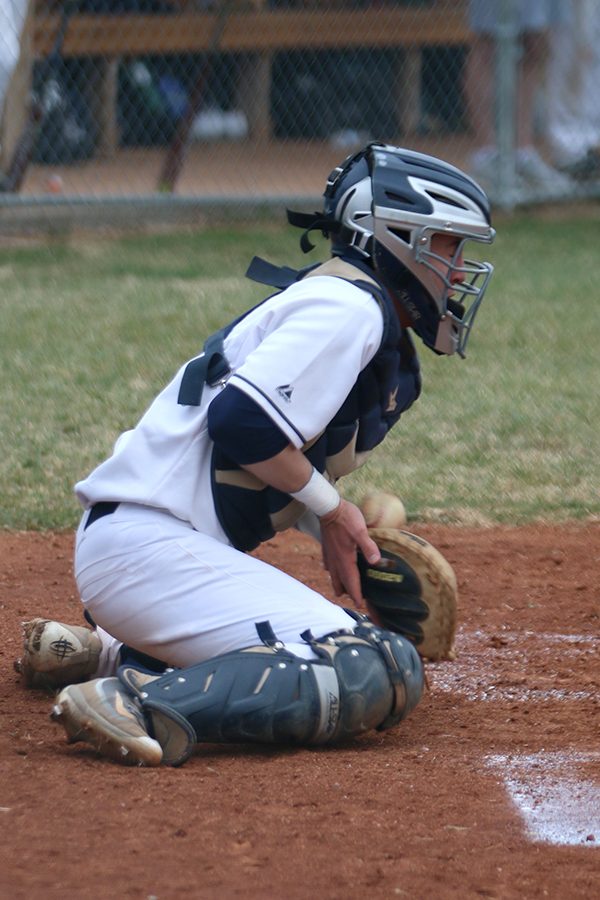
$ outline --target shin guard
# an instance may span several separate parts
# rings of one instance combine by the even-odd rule
[[[332,742],[375,728],[389,728],[404,718],[419,701],[423,686],[423,670],[420,658],[412,644],[395,634],[363,622],[355,628],[334,633],[317,640],[306,632],[303,636],[319,658],[310,660],[295,656],[277,641],[228,653],[187,668],[169,671],[157,678],[126,666],[119,669],[119,677],[138,698],[155,737],[162,744],[164,763],[175,765],[185,762],[196,742],[254,742],[274,744],[315,744]]]

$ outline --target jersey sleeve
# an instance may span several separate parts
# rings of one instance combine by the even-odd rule
[[[247,394],[229,384],[212,401],[208,409],[207,424],[210,437],[230,459],[239,465],[245,465],[263,461],[271,458],[288,446],[288,439],[272,420]]]
[[[383,334],[383,318],[377,302],[371,294],[356,286],[337,278],[315,277],[294,285],[278,296],[272,307],[264,312],[264,337],[235,370],[229,383],[247,394],[264,411],[295,446],[300,447],[321,433],[341,406],[362,370],[377,352]]]

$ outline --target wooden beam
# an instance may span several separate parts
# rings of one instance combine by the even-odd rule
[[[250,54],[244,59],[242,71],[237,81],[236,98],[240,109],[245,113],[248,123],[250,137],[257,142],[268,142],[272,137],[272,124],[270,90],[272,78],[272,60],[273,54],[268,52]]]
[[[97,123],[98,137],[96,152],[96,156],[106,159],[111,159],[115,157],[119,144],[120,137],[117,118],[118,73],[119,58],[97,60],[90,82],[85,86],[93,119]]]
[[[221,51],[269,51],[299,49],[325,49],[359,47],[387,48],[413,46],[460,45],[471,41],[462,3],[458,3],[437,13],[434,8],[379,8],[371,10],[286,11],[260,11],[232,14],[227,21],[221,41]],[[71,22],[65,40],[63,51],[64,57],[101,56],[109,57],[206,51],[214,27],[215,15],[200,13],[167,16],[159,15],[76,15]],[[58,25],[57,16],[38,16],[34,24],[33,45],[36,58],[49,54]]]

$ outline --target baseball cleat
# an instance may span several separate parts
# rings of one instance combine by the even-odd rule
[[[69,625],[41,618],[36,618],[23,623],[23,656],[16,660],[14,664],[15,670],[22,675],[27,687],[52,689],[85,680],[97,671],[102,644],[97,634],[86,627]]]
[[[53,720],[65,728],[69,744],[83,741],[88,743],[101,754],[127,765],[160,766],[163,754],[160,744],[149,736],[143,714],[135,699],[130,695],[116,677],[94,679],[86,683],[66,687],[59,694],[51,714]]]

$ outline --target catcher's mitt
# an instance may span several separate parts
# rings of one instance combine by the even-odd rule
[[[359,552],[358,561],[363,595],[382,626],[387,629],[401,634],[414,643],[420,655],[431,660],[455,659],[453,648],[457,617],[457,586],[454,571],[443,555],[423,538],[399,529],[369,528],[369,534],[381,551],[382,561],[372,567]]]
[[[96,672],[102,647],[101,640],[95,632],[85,627],[69,625],[39,617],[23,623],[23,654],[14,664],[15,670],[21,674],[26,686],[51,690],[64,685],[83,681]]]

